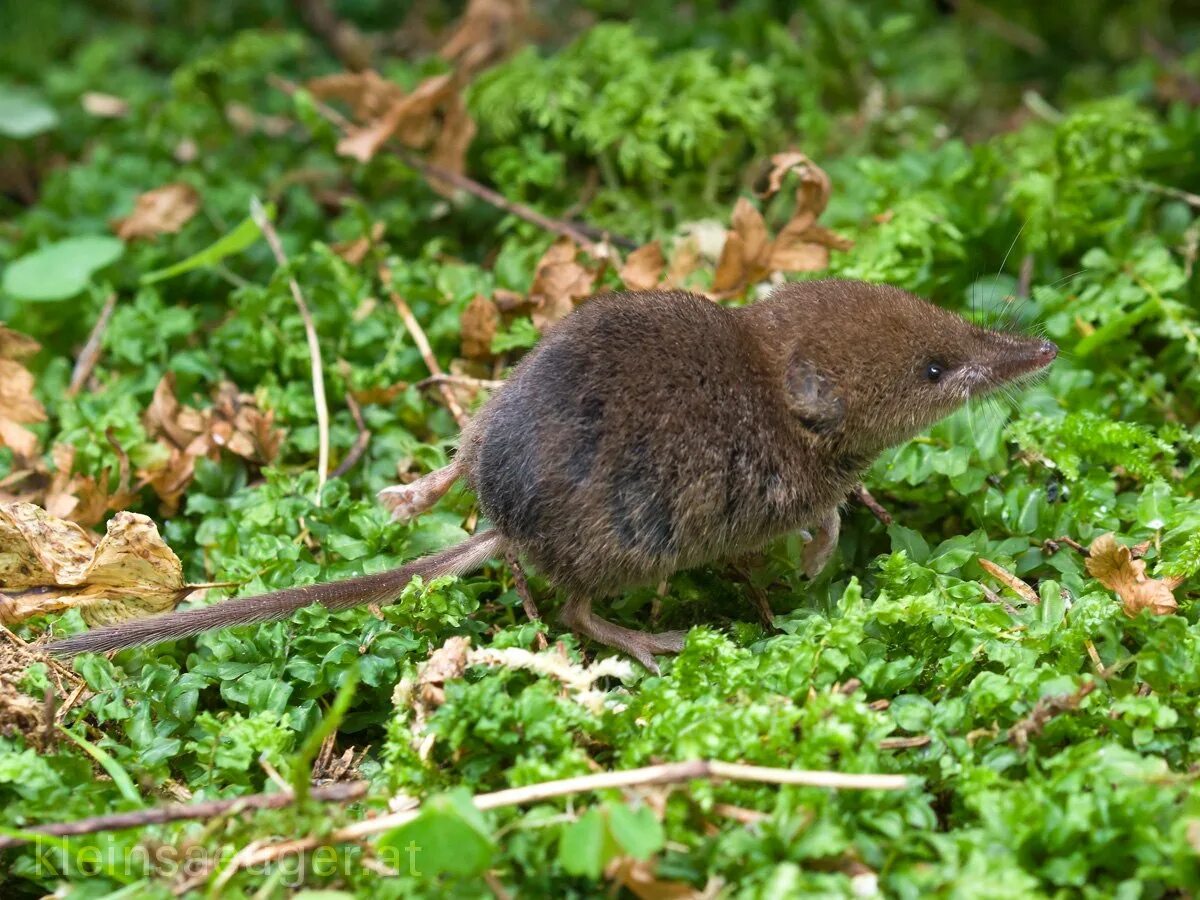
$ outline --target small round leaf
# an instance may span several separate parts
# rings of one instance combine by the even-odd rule
[[[16,260],[4,270],[2,283],[3,291],[18,299],[29,301],[50,301],[66,299],[76,295],[87,287],[94,273],[118,259],[124,251],[124,244],[116,238],[105,236],[82,236],[62,240],[42,247]]]

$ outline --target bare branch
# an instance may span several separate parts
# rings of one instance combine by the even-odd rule
[[[106,299],[99,316],[75,364],[67,393],[67,397],[74,397],[80,392],[90,377],[99,359],[104,335],[114,311],[118,295],[113,291]]]
[[[329,454],[329,417],[320,347],[313,318],[297,282],[294,277],[289,276],[289,283],[293,297],[303,320],[308,345],[318,428],[318,483],[315,501],[316,505],[320,506],[322,490],[328,476]],[[255,197],[251,205],[251,214],[267,241],[280,268],[287,267],[287,259],[277,233],[261,204]]]

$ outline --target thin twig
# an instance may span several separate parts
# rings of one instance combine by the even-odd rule
[[[1030,737],[1040,735],[1046,724],[1052,719],[1064,713],[1076,710],[1080,704],[1096,687],[1096,681],[1086,681],[1073,693],[1041,697],[1027,716],[1013,725],[1008,731],[1008,738],[1022,751],[1026,749]]]
[[[884,738],[879,741],[879,747],[886,750],[918,748],[925,746],[931,743],[932,739],[929,735],[919,735],[921,736],[900,737]]]
[[[67,822],[27,827],[22,830],[52,837],[66,837],[144,827],[179,821],[207,819],[220,815],[245,809],[276,809],[290,805],[294,800],[294,794],[290,790],[267,794],[257,794],[240,797],[189,804],[175,804],[87,818]],[[309,794],[311,798],[325,802],[350,802],[365,796],[370,785],[365,780],[314,786]],[[25,839],[0,835],[0,850],[29,843]]]
[[[892,525],[893,517],[870,493],[864,485],[860,483],[853,491],[853,496],[864,506],[886,527]]]
[[[1194,208],[1200,209],[1200,195],[1165,185],[1140,179],[1121,179],[1120,183],[1125,186],[1134,189],[1162,195],[1181,201]]]
[[[498,389],[504,385],[504,380],[480,379],[468,376],[443,373],[442,374],[432,375],[415,383],[415,387],[419,389],[436,385],[447,384],[493,391]]]
[[[113,313],[117,300],[117,292],[112,292],[108,296],[83,348],[75,364],[67,393],[68,398],[76,396],[90,377],[99,359],[103,343],[103,338]]]
[[[443,181],[480,199],[487,203],[552,233],[566,236],[594,255],[602,253],[601,242],[606,242],[628,249],[637,248],[637,243],[627,238],[610,234],[580,223],[571,223],[552,218],[507,197],[467,176],[428,162],[408,148],[398,145],[395,149],[400,160],[428,179]],[[355,125],[337,110],[314,98],[312,107],[326,120],[343,132],[353,129]],[[296,83],[271,73],[267,78],[270,85],[290,95],[301,89]]]
[[[1020,267],[1018,280],[1016,288],[1016,296],[1021,299],[1027,299],[1030,295],[1031,287],[1035,263],[1035,258],[1033,254],[1026,254],[1023,258]]]
[[[474,803],[480,811],[540,802],[558,797],[599,790],[689,782],[695,780],[724,780],[856,790],[899,790],[909,786],[909,778],[899,775],[867,774],[848,774],[824,771],[791,770],[704,760],[694,760],[576,777],[512,788],[475,796]],[[420,812],[419,807],[365,820],[336,830],[327,836],[306,837],[238,853],[221,875],[226,881],[237,870],[276,860],[286,855],[306,852],[322,845],[355,841],[396,828],[416,818]]]
[[[366,428],[360,406],[351,393],[347,392],[344,397],[354,419],[358,432],[356,439],[347,455],[330,476],[335,479],[343,476],[355,466],[365,452],[372,436],[370,430]]]
[[[296,279],[289,275],[289,283],[294,300],[300,312],[304,324],[311,363],[314,402],[316,407],[318,430],[318,481],[315,504],[320,507],[322,491],[328,475],[329,451],[329,414],[325,388],[322,359],[314,320]],[[279,266],[285,268],[288,262],[278,235],[260,202],[255,198],[251,204],[251,214],[266,239]]]
[[[390,271],[381,265],[379,272],[380,280],[391,299],[432,375],[439,376],[444,374],[425,333],[405,300],[393,289]],[[466,425],[468,418],[448,384],[443,382],[438,385],[447,407],[461,428]]]

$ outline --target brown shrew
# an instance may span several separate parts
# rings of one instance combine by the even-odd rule
[[[413,517],[434,504],[460,476],[467,480],[492,527],[459,544],[384,573],[223,602],[91,631],[49,645],[58,654],[108,650],[177,638],[216,628],[282,619],[312,602],[336,609],[395,600],[415,574],[428,579],[470,571],[496,556],[515,551],[567,595],[561,620],[576,633],[625,652],[655,671],[654,655],[679,651],[684,632],[649,633],[612,624],[592,611],[592,603],[633,586],[653,584],[680,569],[745,553],[788,531],[809,529],[802,565],[810,577],[820,572],[837,543],[840,505],[881,451],[908,439],[970,400],[1044,369],[1058,353],[1052,342],[980,326],[894,286],[827,279],[782,285],[763,301],[730,309],[690,293],[655,291],[597,295],[550,330],[465,428],[453,464],[381,495],[399,517]]]

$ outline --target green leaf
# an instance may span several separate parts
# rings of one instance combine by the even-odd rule
[[[93,235],[69,238],[44,246],[16,260],[4,270],[2,285],[3,291],[20,300],[31,301],[55,301],[71,298],[85,289],[90,283],[94,273],[116,261],[124,252],[124,243],[114,237]]]
[[[0,87],[0,135],[18,139],[28,138],[55,128],[59,122],[58,114],[52,107],[32,93],[9,86]]]
[[[140,279],[141,284],[146,285],[169,279],[196,269],[213,267],[227,257],[241,253],[255,243],[261,235],[261,229],[252,217],[247,217],[232,230],[204,249],[183,260],[165,268],[146,273]],[[269,218],[274,216],[274,207],[269,205],[265,208]]]
[[[60,725],[57,729],[96,760],[109,776],[124,798],[139,807],[144,805],[141,797],[131,778],[114,758],[100,747]]]
[[[619,854],[620,849],[607,826],[604,815],[599,808],[593,807],[563,831],[559,846],[559,862],[568,873],[584,876],[594,879],[599,878],[608,862]]]
[[[441,874],[470,875],[483,871],[489,864],[496,847],[489,828],[481,813],[475,806],[470,791],[460,788],[427,800],[414,820],[384,834],[379,842],[380,850],[388,852],[399,870],[424,878],[430,878]]]
[[[662,827],[649,807],[643,806],[633,809],[623,804],[605,804],[591,809],[564,830],[559,845],[559,860],[566,872],[595,879],[600,877],[609,863],[618,856],[630,856],[640,859],[647,859],[663,847],[664,838]]]

